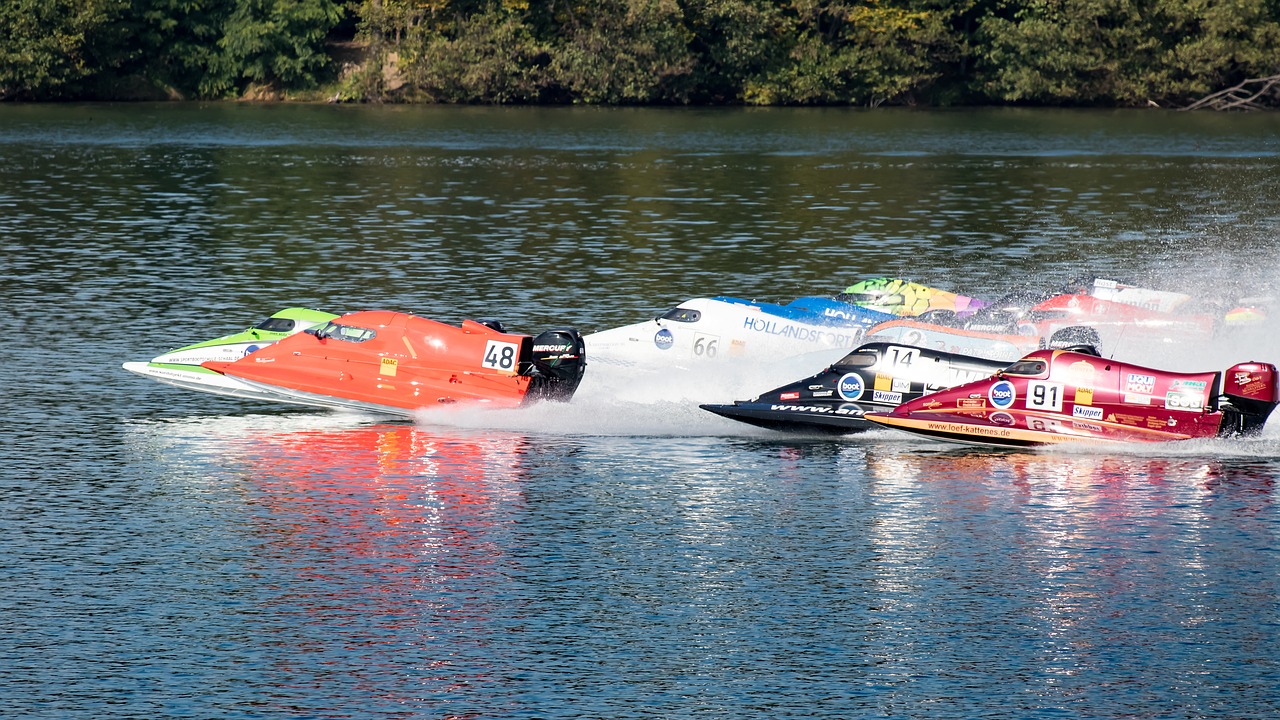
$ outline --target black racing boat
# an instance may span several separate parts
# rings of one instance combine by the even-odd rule
[[[862,416],[867,412],[885,412],[904,402],[943,389],[990,376],[1009,365],[1009,361],[997,361],[909,346],[881,342],[862,345],[820,373],[764,393],[750,401],[737,401],[732,404],[702,404],[701,408],[725,417],[769,429],[793,432],[841,434],[865,431],[877,426]]]

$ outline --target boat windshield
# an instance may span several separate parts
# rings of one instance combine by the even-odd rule
[[[343,325],[334,322],[330,322],[314,332],[315,336],[319,338],[331,338],[351,342],[362,342],[372,339],[376,334],[374,330]]]
[[[874,366],[878,360],[878,354],[873,351],[862,350],[853,352],[846,356],[836,364],[842,367],[851,367],[858,368]]]
[[[660,319],[665,319],[685,323],[693,323],[699,321],[701,317],[701,312],[694,309],[676,307],[660,316]]]
[[[1006,368],[1003,372],[1008,375],[1025,376],[1038,376],[1044,373],[1047,366],[1045,362],[1040,360],[1023,360],[1013,364]]]
[[[293,330],[296,324],[295,320],[284,318],[271,317],[254,326],[255,329],[272,332],[289,332]]]
[[[893,307],[905,304],[905,298],[900,294],[870,293],[841,293],[836,295],[834,299],[838,301],[863,306]]]

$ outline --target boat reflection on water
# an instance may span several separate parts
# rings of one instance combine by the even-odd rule
[[[255,661],[267,664],[283,686],[301,687],[342,686],[355,714],[376,707],[415,707],[474,692],[474,687],[500,683],[483,668],[496,634],[514,621],[500,599],[515,593],[513,578],[520,578],[519,559],[509,556],[510,534],[525,510],[524,488],[527,439],[520,434],[453,432],[441,435],[402,423],[367,424],[367,418],[327,414],[207,418],[135,425],[134,446],[165,461],[200,505],[199,513],[218,522],[223,548],[201,550],[236,568],[225,581],[230,622]],[[346,668],[342,677],[323,677],[329,665]]]
[[[1138,446],[1121,446],[1120,452],[1102,454],[1091,448],[1063,449],[1051,453],[1013,452],[946,445],[876,446],[865,454],[868,475],[890,484],[955,480],[965,486],[1000,491],[995,497],[1022,502],[1033,499],[1057,507],[1085,509],[1112,501],[1136,500],[1135,494],[1159,494],[1169,503],[1185,503],[1192,500],[1211,502],[1227,497],[1240,500],[1253,496],[1266,505],[1271,503],[1277,442],[1270,439],[1254,443],[1259,454],[1224,454],[1223,449],[1239,450],[1222,441],[1192,441],[1175,452],[1167,448],[1150,449]]]
[[[935,634],[907,639],[890,634],[882,643],[892,649],[879,671],[887,682],[898,682],[929,663],[961,665],[965,655],[948,656],[941,648],[968,647],[997,638],[1012,651],[995,665],[1027,673],[1030,692],[1058,707],[1094,707],[1135,702],[1073,681],[1116,671],[1142,677],[1152,651],[1174,664],[1198,644],[1217,643],[1220,624],[1271,612],[1270,601],[1241,592],[1240,578],[1251,563],[1238,552],[1239,534],[1257,532],[1273,512],[1275,459],[1246,457],[1047,454],[977,450],[904,450],[883,445],[870,447],[864,458],[871,500],[879,512],[867,539],[882,562],[876,587],[887,619],[920,612],[921,604],[946,621],[933,628]],[[974,542],[975,537],[997,539],[994,543]]]

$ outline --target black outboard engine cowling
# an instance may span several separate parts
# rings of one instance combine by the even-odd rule
[[[545,400],[565,402],[571,399],[582,379],[586,368],[585,343],[581,334],[573,329],[556,329],[543,332],[532,339],[532,354],[522,373],[532,378],[526,396],[526,402]]]
[[[1047,344],[1049,349],[1057,349],[1068,350],[1096,356],[1100,356],[1098,349],[1101,345],[1101,337],[1095,328],[1084,326],[1070,326],[1058,330],[1051,335]]]

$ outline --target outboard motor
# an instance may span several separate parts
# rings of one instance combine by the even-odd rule
[[[1252,435],[1261,431],[1272,411],[1280,400],[1280,390],[1277,386],[1277,368],[1274,364],[1250,362],[1237,364],[1226,371],[1223,378],[1223,392],[1218,405],[1224,416],[1219,431],[1219,436]]]
[[[533,338],[531,355],[522,374],[530,376],[531,380],[526,396],[526,402],[540,400],[551,400],[564,402],[570,400],[581,381],[586,368],[585,343],[580,333],[572,329],[557,329],[544,332]]]

